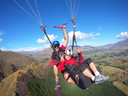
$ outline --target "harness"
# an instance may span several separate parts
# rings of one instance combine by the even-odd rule
[[[53,52],[51,58],[55,60],[57,66],[60,64],[60,55],[63,55],[65,50],[61,48],[58,49],[60,50],[56,53],[59,55],[59,58],[58,57],[58,56],[57,56],[55,51]]]
[[[68,79],[67,77],[66,81],[71,77],[76,84],[78,84],[79,78],[77,77],[79,77],[77,73],[78,73],[82,70],[75,70],[78,65],[74,65],[77,63],[79,64],[81,63],[77,60],[76,62],[71,65],[69,65],[65,63],[64,65],[66,68],[66,72],[70,73],[69,74]]]
[[[85,65],[82,64],[82,63],[79,62],[78,60],[71,66],[67,64],[65,64],[65,67],[68,69],[66,70],[69,73],[69,77],[66,80],[68,80],[71,77],[72,79],[76,83],[77,86],[80,87],[81,89],[85,89],[88,88],[90,85],[92,85],[93,81],[88,77],[84,75],[82,72],[83,72],[82,69],[79,69],[79,68],[81,68],[81,63],[83,66],[82,67],[85,66]],[[79,65],[75,65],[76,63],[79,63]],[[89,70],[92,71],[90,69]],[[78,68],[78,67],[80,67]],[[80,65],[80,66],[79,66]],[[78,68],[78,69],[77,69]]]

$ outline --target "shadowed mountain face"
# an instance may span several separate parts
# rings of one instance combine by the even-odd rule
[[[33,62],[37,63],[37,62],[34,58],[30,57],[17,53],[9,51],[7,52],[0,51],[0,81],[4,78],[8,76],[14,72],[20,69],[22,69],[26,67],[27,66],[28,66]]]

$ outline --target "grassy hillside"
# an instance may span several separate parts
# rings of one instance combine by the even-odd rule
[[[35,76],[39,78],[46,78],[48,71],[49,70],[51,66],[50,67],[49,62],[45,62],[40,64],[33,63],[29,66],[25,67],[27,68],[21,69],[19,70],[10,75],[4,79],[0,82],[0,96],[30,96],[28,91],[27,86],[26,88],[28,82],[29,82],[31,77],[35,77]],[[31,68],[31,73],[30,71]]]
[[[37,63],[38,63],[38,61],[32,57],[31,57],[24,55],[14,52],[10,51],[0,51],[0,81],[4,78],[17,71],[17,70],[25,68],[31,64],[32,62]]]
[[[120,49],[110,50],[111,49],[100,48],[84,49],[86,47],[82,48],[81,48],[83,55],[85,59],[90,57],[91,58],[92,58],[98,69],[101,73],[111,76],[110,81],[109,81],[102,84],[96,85],[94,84],[90,87],[89,91],[86,91],[79,88],[75,85],[70,84],[66,82],[65,81],[61,75],[61,80],[62,92],[63,96],[85,96],[83,95],[90,96],[126,96],[125,93],[127,94],[127,91],[123,89],[128,87],[125,86],[128,86],[128,79],[127,81],[128,75],[128,48],[126,47],[124,47]],[[46,96],[55,96],[56,92],[55,94],[54,86],[55,88],[54,76],[52,72],[51,72],[46,79],[41,79],[33,78],[29,84],[31,85],[28,85],[31,93],[34,96],[38,94],[38,96],[42,96],[42,94]],[[36,89],[32,88],[32,86],[35,86]],[[118,86],[122,86],[123,88],[118,87]],[[115,83],[117,81],[120,83]],[[38,83],[39,82],[41,83]],[[37,90],[39,91],[36,91]]]
[[[61,74],[59,74],[61,82],[60,80],[60,83],[62,87],[61,92],[62,92],[62,96],[127,96],[117,88],[111,83],[107,81],[107,82],[97,85],[93,84],[89,89],[90,90],[86,91],[77,87],[76,85],[73,85],[66,82],[63,78]],[[46,79],[32,78],[31,79],[29,83],[28,82],[28,87],[31,95],[34,96],[56,96],[56,90],[54,90],[55,84],[54,79],[55,81],[54,76],[52,70],[50,70],[48,75]]]
[[[127,88],[128,88],[128,51],[128,47],[123,47],[119,49],[114,49],[96,48],[86,49],[86,47],[81,47],[80,49],[82,50],[84,58],[92,58],[97,67],[100,72],[111,77],[109,81],[102,84],[96,85],[94,84],[91,86],[89,91],[82,90],[80,89],[75,85],[67,84],[69,83],[65,82],[61,77],[61,81],[62,91],[61,89],[63,96],[85,96],[83,95],[90,96],[126,96],[125,93],[127,94],[127,90],[123,90]],[[46,96],[55,96],[56,92],[55,94],[54,86],[55,88],[54,75],[51,73],[49,73],[48,77],[45,79],[39,79],[35,78],[31,80],[31,86],[28,85],[29,87],[31,94],[34,96],[38,94],[38,96],[43,96],[40,94],[44,94]],[[33,85],[34,87],[35,85],[36,89],[31,89]],[[120,83],[115,83],[117,81]],[[30,90],[34,90],[35,91],[32,91]],[[39,91],[36,92],[36,90],[37,90]],[[120,85],[121,87],[121,88],[119,87]],[[40,86],[41,84],[41,88]],[[38,83],[39,82],[41,83]]]

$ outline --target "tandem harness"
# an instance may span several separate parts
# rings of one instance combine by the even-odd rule
[[[71,65],[65,64],[67,63],[64,64],[66,68],[66,72],[70,74],[69,75],[67,79],[66,80],[66,81],[71,77],[76,84],[79,83],[76,81],[79,81],[74,78],[75,76],[76,78],[76,74],[81,70],[76,71],[75,68],[78,66],[74,64],[79,63],[77,62],[76,62]],[[78,79],[78,78],[77,77],[77,79]]]
[[[67,64],[65,64],[66,69],[66,73],[67,71],[69,73],[69,77],[65,80],[68,80],[71,76],[72,80],[76,83],[76,85],[82,89],[86,89],[87,88],[91,85],[92,85],[93,81],[82,73],[87,67],[88,69],[88,64],[83,64],[86,62],[81,63],[78,61],[77,61],[71,66]],[[80,65],[75,65],[77,63]]]
[[[61,48],[59,48],[59,52],[54,52],[56,51],[53,52],[51,58],[55,60],[57,67],[60,63],[60,56],[64,54],[65,50]],[[58,56],[59,54],[59,58]]]

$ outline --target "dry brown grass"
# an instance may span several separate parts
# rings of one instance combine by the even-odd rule
[[[123,92],[128,96],[128,87],[120,82],[121,81],[116,81],[112,83],[114,84],[112,85],[114,85]]]
[[[17,94],[21,94],[17,96],[26,96],[26,95],[22,95],[25,94],[28,96],[29,96],[28,93],[27,93],[28,91],[27,87],[26,86],[27,83],[32,75],[28,73],[28,70],[31,69],[33,69],[31,70],[41,78],[44,78],[46,74],[45,75],[45,71],[47,74],[48,70],[49,66],[50,68],[50,64],[48,63],[44,63],[40,64],[32,63],[31,65],[23,69],[17,71],[7,77],[1,81],[0,86],[0,94],[2,94],[2,96],[16,96],[16,92]]]
[[[109,66],[105,66],[101,68],[102,71],[105,75],[106,72],[110,74],[123,73],[127,73],[125,70],[113,67]]]
[[[37,61],[32,57],[25,56],[25,55],[14,52],[9,51],[5,52],[7,51],[0,51],[0,71],[4,76],[5,77],[9,76],[11,74],[16,71],[20,69],[22,69],[28,66],[33,62],[37,63]],[[0,82],[2,79],[4,78],[0,79]]]
[[[128,78],[128,71],[126,71],[122,69],[117,68],[108,66],[105,66],[101,68],[102,73],[105,74],[109,74],[111,76],[110,81],[112,81],[114,85],[127,95],[128,95],[128,86],[127,86],[121,82],[127,80],[123,78]]]

